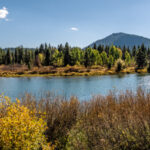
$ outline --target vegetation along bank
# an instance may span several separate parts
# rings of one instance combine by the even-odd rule
[[[100,45],[98,46],[94,45],[93,48],[89,47],[83,49],[76,47],[70,47],[67,42],[64,47],[61,43],[58,47],[53,47],[49,45],[45,44],[41,44],[39,48],[33,49],[27,49],[22,47],[18,47],[13,49],[0,49],[0,76],[59,76],[69,76],[94,75],[98,75],[122,73],[133,73],[138,72],[143,73],[150,72],[150,49],[143,45],[136,47],[135,45],[132,49],[124,46],[123,48],[113,46],[106,46]]]
[[[48,150],[113,150],[149,150],[150,148],[150,93],[146,93],[140,89],[135,93],[128,91],[119,95],[115,95],[113,92],[106,96],[95,96],[89,101],[79,101],[77,98],[73,97],[68,100],[59,97],[55,97],[51,94],[44,97],[39,101],[30,95],[27,95],[23,97],[22,101],[16,100],[16,102],[11,102],[8,97],[0,96],[0,149],[16,150],[22,149],[26,150],[30,149],[41,150],[39,149]]]

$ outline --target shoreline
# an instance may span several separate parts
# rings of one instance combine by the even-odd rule
[[[93,67],[89,68],[73,66],[74,67],[69,67],[51,68],[49,67],[35,68],[31,70],[21,70],[21,68],[20,68],[16,71],[7,70],[3,71],[4,70],[0,69],[0,77],[62,77],[69,76],[67,77],[80,76],[93,76],[110,75],[133,74],[138,73],[143,74],[147,73],[147,69],[146,68],[135,71],[135,67],[128,67],[124,69],[119,72],[117,72],[116,73],[115,68],[113,68],[109,70],[107,68],[103,67]]]

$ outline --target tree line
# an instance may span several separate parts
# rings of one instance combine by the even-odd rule
[[[113,67],[118,60],[121,60],[126,66],[135,65],[139,68],[143,68],[149,63],[150,57],[150,48],[146,48],[143,43],[142,45],[137,47],[135,45],[131,50],[130,48],[125,46],[122,48],[114,46],[115,45],[109,46],[105,46],[101,45],[97,46],[95,43],[93,47],[88,47],[84,49],[82,49],[78,47],[72,47],[67,43],[64,45],[61,44],[57,46],[59,47],[53,47],[50,45],[46,44],[42,44],[37,48],[33,50],[34,49],[27,49],[23,47],[18,47],[13,51],[12,52],[9,48],[5,50],[0,48],[0,65],[5,64],[5,65],[16,64],[23,64],[28,65],[29,69],[32,66],[49,66],[60,67],[70,65],[70,66],[79,65],[83,65],[86,67],[95,65],[106,66],[110,69],[112,67]]]

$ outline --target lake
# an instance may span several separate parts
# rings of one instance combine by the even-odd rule
[[[71,96],[76,96],[81,100],[89,100],[92,96],[102,94],[100,95],[104,95],[109,94],[110,90],[114,90],[116,92],[131,90],[135,92],[138,87],[139,87],[143,88],[146,92],[150,90],[150,75],[148,74],[144,75],[134,74],[129,74],[127,75],[107,75],[103,76],[81,77],[29,77],[10,78],[2,77],[0,79],[0,93],[4,93],[4,95],[6,95],[12,98],[12,99],[19,98],[24,94],[26,93],[30,93],[35,96],[39,97],[44,93],[49,91],[51,92],[56,94],[54,95],[60,95],[65,97],[68,98]]]

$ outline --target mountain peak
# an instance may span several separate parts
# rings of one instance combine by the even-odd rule
[[[112,35],[122,35],[127,34],[122,32],[118,32],[116,33],[112,33]]]
[[[107,46],[105,45],[111,46],[112,44],[119,47],[119,46],[122,47],[125,45],[126,47],[133,48],[134,45],[137,46],[144,44],[146,47],[150,47],[150,39],[140,36],[132,34],[122,33],[124,32],[119,32],[117,33],[113,33],[105,38],[100,40],[98,40],[89,45],[91,47],[93,47],[95,43],[98,47],[98,45],[102,45]]]

